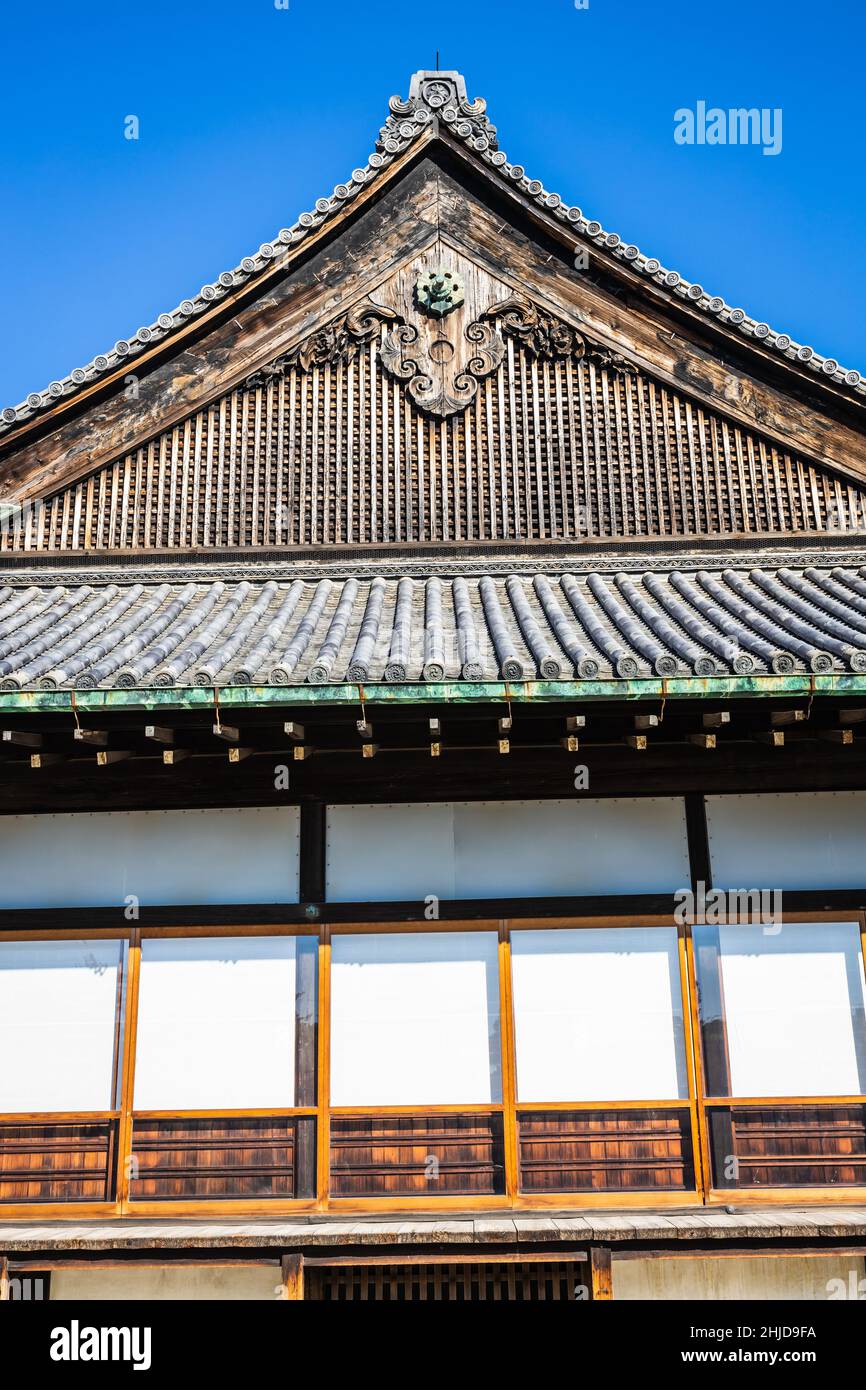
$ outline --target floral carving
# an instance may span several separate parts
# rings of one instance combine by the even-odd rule
[[[315,367],[327,366],[354,360],[361,348],[377,335],[382,324],[399,320],[401,316],[394,310],[368,300],[355,307],[333,322],[316,331],[294,348],[254,374],[248,381],[248,385],[260,385],[274,376],[282,375],[287,368],[295,366],[306,372]]]
[[[587,359],[600,366],[619,372],[630,373],[636,370],[633,364],[619,354],[588,340],[577,329],[543,310],[523,295],[516,294],[493,305],[481,317],[496,321],[504,333],[520,342],[532,356],[539,360]]]

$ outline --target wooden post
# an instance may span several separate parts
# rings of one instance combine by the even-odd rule
[[[9,1270],[9,1262],[7,1257],[4,1256],[0,1258],[0,1301],[9,1301],[10,1293]]]
[[[297,1253],[284,1255],[281,1261],[283,1295],[286,1300],[293,1301],[304,1301],[304,1279],[303,1254]]]
[[[591,1301],[609,1301],[613,1299],[611,1260],[611,1252],[609,1247],[593,1247],[590,1253],[591,1287]]]
[[[501,1058],[505,1176],[505,1193],[512,1204],[519,1193],[519,1147],[516,1108],[516,1065],[510,934],[508,922],[503,920],[499,922],[498,945]]]
[[[330,962],[330,931],[327,924],[323,924],[319,935],[318,958],[318,993],[319,1003],[317,1077],[317,1103],[318,1107],[316,1149],[317,1174],[316,1193],[318,1210],[325,1208],[328,1201],[330,1185]]]

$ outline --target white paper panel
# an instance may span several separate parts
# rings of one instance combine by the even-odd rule
[[[331,1103],[336,1106],[470,1104],[496,1102],[501,1099],[501,1068],[497,934],[440,932],[423,934],[333,935],[331,949]]]
[[[369,901],[422,900],[431,895],[443,898],[525,897],[674,891],[690,884],[684,806],[680,798],[574,800],[331,807],[328,812],[327,897],[333,901]]]
[[[667,928],[519,930],[511,933],[518,1097],[525,1102],[658,1100],[688,1097],[676,930]]]
[[[295,1102],[296,939],[283,937],[146,939],[142,942],[134,1104],[136,1110],[291,1107]]]
[[[119,970],[122,946],[119,941],[0,942],[0,1111],[10,1113],[54,1111],[99,1111],[113,1108],[112,1082]]]
[[[0,817],[0,907],[122,906],[128,895],[138,896],[141,905],[297,902],[299,811],[296,807],[213,810],[90,813]]]
[[[776,936],[757,926],[735,925],[720,928],[721,964],[732,1095],[745,1097],[861,1094],[866,1088],[866,1037],[864,1031],[864,976],[858,926],[852,923],[785,923]]]
[[[706,806],[714,887],[784,889],[861,888],[866,880],[866,791],[760,794],[706,797]]]

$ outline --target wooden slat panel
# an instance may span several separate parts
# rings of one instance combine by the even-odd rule
[[[307,1117],[230,1117],[193,1119],[133,1119],[130,1195],[132,1201],[194,1199],[292,1198],[312,1195],[314,1176],[314,1149],[305,1130],[315,1126],[315,1120]]]
[[[598,1191],[686,1191],[695,1188],[688,1110],[522,1111],[518,1116],[518,1137],[520,1188],[523,1193]]]
[[[839,1105],[743,1107],[732,1106],[730,1110],[713,1108],[710,1112],[715,1186],[740,1188],[834,1186],[866,1186],[866,1107]]]
[[[98,1202],[112,1200],[115,1179],[116,1121],[59,1121],[51,1123],[7,1122],[0,1124],[0,1203],[65,1202]]]
[[[309,1268],[305,1274],[305,1299],[311,1301],[548,1301],[577,1301],[586,1298],[588,1276],[585,1264],[572,1261],[526,1262],[430,1263]]]
[[[481,387],[473,405],[443,421],[429,419],[382,370],[375,341],[353,362],[317,365],[310,373],[297,367],[239,386],[172,429],[44,502],[39,525],[11,522],[0,528],[0,550],[19,551],[160,547],[385,544],[409,540],[566,539],[571,536],[765,534],[824,528],[831,504],[856,517],[866,508],[866,490],[840,491],[835,479],[800,457],[780,457],[765,440],[637,373],[622,376],[588,362],[540,363],[510,339],[503,365]]]
[[[453,1114],[433,1116],[418,1115],[352,1116],[331,1115],[331,1196],[373,1196],[424,1195],[430,1196],[495,1194],[504,1191],[503,1125],[501,1114]]]

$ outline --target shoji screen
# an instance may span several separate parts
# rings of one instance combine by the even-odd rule
[[[0,1111],[10,1113],[61,1111],[105,1111],[114,1107],[113,1084],[117,1030],[122,1004],[119,975],[126,943],[115,940],[0,942]]]
[[[590,929],[513,930],[511,936],[518,1100],[526,1102],[656,1100],[688,1098],[683,1013],[676,930],[669,928]]]
[[[427,932],[366,935],[333,935],[331,947],[331,1103],[335,1106],[475,1104],[501,1101],[501,1068],[497,934],[492,932]]]
[[[296,1098],[297,1017],[308,1027],[315,1019],[315,987],[299,990],[298,954],[315,950],[315,939],[260,936],[236,937],[146,939],[142,942],[134,1098],[135,1110],[155,1110],[287,1108],[310,1101]]]
[[[688,886],[690,880],[683,801],[676,798],[574,800],[350,806],[328,808],[327,895],[331,901],[423,900],[427,897],[466,898],[669,892]]]
[[[857,1095],[866,1091],[866,1020],[864,1016],[864,975],[857,922],[783,923],[779,932],[745,924],[718,928],[718,950],[731,1095],[744,1097],[783,1096]],[[699,935],[709,936],[709,928],[698,928]]]

